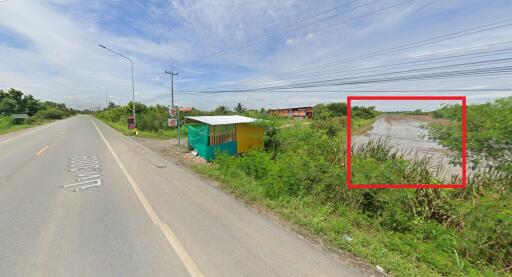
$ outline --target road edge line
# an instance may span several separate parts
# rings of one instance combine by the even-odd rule
[[[191,276],[204,276],[197,265],[167,224],[162,222],[134,179],[129,173],[113,149],[92,118],[90,118],[91,121],[102,139],[116,161],[121,170],[127,179],[146,212],[154,224],[158,227],[174,250],[175,252],[182,262]]]
[[[0,144],[8,142],[24,136],[30,134],[43,130],[50,127],[55,126],[74,117],[75,116],[68,118],[51,122],[37,126],[32,127],[26,129],[27,131],[22,132],[19,134],[0,141]],[[3,135],[9,135],[9,133],[7,133]]]

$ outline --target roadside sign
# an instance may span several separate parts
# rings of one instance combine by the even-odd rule
[[[127,119],[128,125],[128,129],[135,129],[135,118],[132,116],[128,116]]]
[[[175,116],[177,112],[177,108],[172,107],[174,108],[169,108],[169,116],[174,117],[175,117]]]
[[[168,121],[168,126],[171,127],[176,127],[178,124],[178,120],[175,118],[169,118]]]
[[[11,115],[12,119],[25,119],[29,118],[28,114],[13,114]]]

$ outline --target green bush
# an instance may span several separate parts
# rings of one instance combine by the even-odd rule
[[[12,121],[10,117],[1,117],[0,115],[0,130],[9,128],[12,125]]]
[[[41,119],[48,119],[53,120],[62,119],[66,117],[66,113],[63,111],[56,108],[47,108],[49,109],[42,110],[36,113],[35,116],[36,118]]]

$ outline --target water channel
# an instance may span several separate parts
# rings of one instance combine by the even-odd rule
[[[462,172],[461,167],[450,163],[450,159],[457,156],[457,154],[445,148],[428,137],[428,130],[424,127],[427,123],[428,118],[420,116],[394,115],[381,115],[373,124],[371,129],[363,134],[352,136],[353,147],[369,141],[373,139],[386,139],[398,151],[402,153],[406,159],[416,159],[429,156],[431,165],[431,170],[439,178],[446,181],[450,180],[452,175],[456,175],[460,176]]]

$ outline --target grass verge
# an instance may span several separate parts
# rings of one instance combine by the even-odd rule
[[[11,122],[11,118],[9,117],[0,117],[0,135],[1,135],[21,130],[41,125],[47,123],[52,122],[50,121],[36,121],[30,124],[12,124]]]

